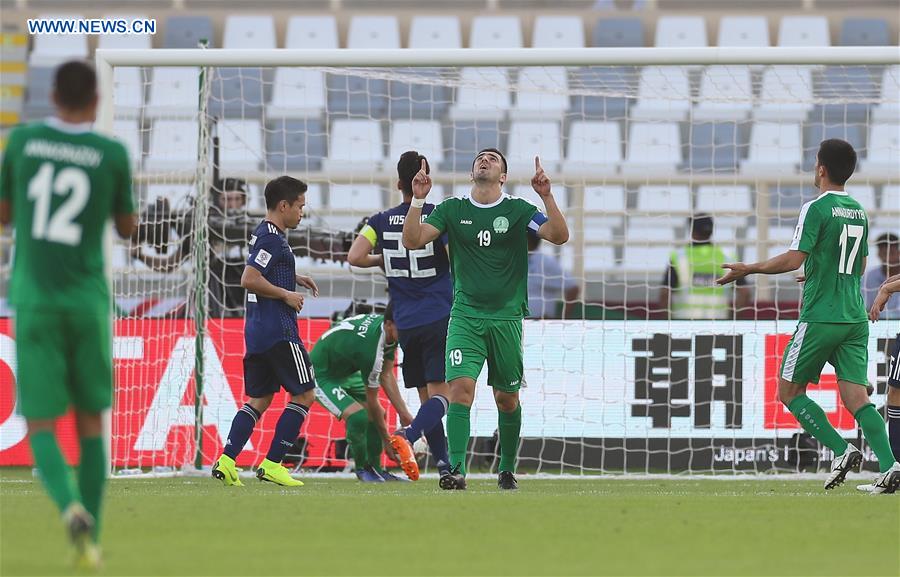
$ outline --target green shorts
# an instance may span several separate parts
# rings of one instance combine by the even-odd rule
[[[317,370],[316,377],[315,397],[317,402],[337,418],[341,418],[345,410],[355,403],[365,406],[366,400],[366,387],[359,372],[355,373],[349,377],[338,379],[332,378],[325,374],[324,375]]]
[[[447,353],[446,376],[448,382],[458,378],[467,377],[477,381],[486,360],[488,365],[488,385],[498,390],[511,393],[519,390],[523,382],[524,371],[523,362],[523,325],[521,320],[482,319],[460,316],[451,316],[448,328],[446,349]]]
[[[781,376],[787,381],[802,385],[809,383],[818,384],[821,372],[826,362],[835,368],[837,379],[866,386],[867,382],[869,326],[867,322],[855,323],[815,323],[799,322],[793,336],[784,351],[781,372]]]
[[[71,406],[82,412],[97,413],[111,407],[113,378],[111,321],[108,313],[88,313],[81,311],[48,311],[20,308],[15,317],[15,332],[17,356],[18,412],[27,419],[50,419],[63,416]]]

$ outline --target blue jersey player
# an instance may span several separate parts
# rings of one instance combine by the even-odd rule
[[[447,411],[449,390],[445,378],[445,345],[452,298],[452,285],[445,237],[436,239],[417,250],[406,250],[401,241],[403,224],[412,199],[412,181],[423,163],[430,172],[426,158],[415,151],[407,151],[399,158],[397,187],[403,192],[403,203],[372,216],[353,243],[348,256],[351,265],[363,267],[383,266],[386,275],[403,357],[402,371],[406,388],[417,388],[422,405],[412,423],[392,437],[392,444],[407,475],[419,476],[411,445],[424,434],[439,470],[449,468],[446,438],[441,420]],[[423,219],[434,209],[434,205],[426,203],[422,210]],[[374,247],[381,254],[371,254]]]
[[[244,376],[246,394],[249,398],[234,417],[223,453],[213,466],[212,475],[228,486],[240,486],[235,461],[251,435],[258,420],[270,405],[275,393],[283,388],[292,396],[277,423],[267,457],[255,468],[258,479],[286,486],[301,486],[303,482],[293,479],[281,464],[287,449],[292,446],[307,415],[314,396],[315,381],[309,356],[299,337],[296,315],[303,307],[303,296],[294,291],[297,284],[308,288],[317,296],[318,290],[312,278],[295,274],[295,259],[283,232],[299,224],[305,202],[306,183],[291,177],[283,176],[269,182],[265,187],[266,218],[254,231],[249,241],[249,254],[240,285],[247,290],[246,302]]]

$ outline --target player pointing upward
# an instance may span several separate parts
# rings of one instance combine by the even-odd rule
[[[523,381],[523,346],[522,319],[527,313],[527,234],[534,234],[555,244],[563,244],[569,239],[567,224],[552,195],[550,181],[536,156],[532,186],[544,201],[546,216],[528,201],[502,193],[502,187],[507,179],[507,162],[499,150],[491,148],[480,151],[474,161],[472,171],[473,188],[469,198],[449,198],[437,206],[425,221],[421,223],[421,213],[432,184],[424,162],[413,182],[413,198],[403,226],[403,244],[408,249],[418,249],[446,233],[451,250],[452,273],[454,277],[454,297],[446,344],[447,378],[450,388],[450,404],[447,416],[449,448],[452,470],[441,476],[440,485],[443,489],[465,489],[465,457],[470,434],[470,409],[474,398],[476,381],[486,360],[488,365],[488,383],[493,389],[498,415],[501,456],[498,486],[502,489],[517,489],[514,471],[522,420],[519,391]]]
[[[860,285],[861,276],[866,267],[868,220],[864,208],[844,190],[844,185],[855,169],[857,157],[851,145],[843,140],[832,139],[821,142],[815,167],[815,185],[822,194],[802,207],[795,235],[789,250],[764,262],[751,264],[738,263],[722,265],[730,272],[717,280],[717,284],[726,284],[751,274],[776,274],[797,270],[802,264],[806,277],[799,323],[784,353],[779,384],[779,397],[803,428],[834,452],[832,470],[825,483],[825,490],[841,485],[850,470],[859,468],[863,454],[855,447],[847,443],[831,425],[821,407],[806,395],[807,384],[818,382],[824,364],[828,362],[835,367],[842,402],[858,422],[866,439],[878,458],[881,475],[875,484],[878,492],[893,493],[900,485],[900,466],[894,460],[883,420],[866,394],[869,330]]]

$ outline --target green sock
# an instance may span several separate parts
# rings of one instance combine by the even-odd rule
[[[48,493],[61,513],[72,503],[80,500],[71,469],[65,461],[58,444],[54,431],[37,431],[29,435],[30,443],[38,471]]]
[[[383,449],[383,444],[381,435],[377,427],[373,422],[367,421],[366,435],[367,453],[368,463],[377,471],[383,471],[381,460]]]
[[[471,408],[462,404],[456,403],[450,403],[447,414],[447,427],[448,445],[450,457],[450,466],[453,468],[459,466],[459,470],[464,476],[466,472],[466,456],[468,444],[470,436],[470,416]]]
[[[107,477],[105,453],[105,449],[102,437],[94,437],[92,438],[82,438],[80,443],[81,455],[81,461],[78,471],[78,484],[84,507],[95,518],[94,535],[94,540],[98,542],[100,531],[101,513],[103,494]]]
[[[522,409],[520,403],[513,412],[508,412],[498,411],[498,427],[499,433],[500,455],[499,471],[515,472],[515,468],[520,437],[522,418]]]
[[[895,461],[892,452],[884,421],[876,409],[874,405],[870,403],[859,409],[853,416],[859,424],[863,432],[864,437],[876,455],[879,461],[880,472],[883,473],[892,467]]]
[[[368,465],[368,458],[366,442],[366,428],[368,421],[366,411],[362,410],[348,416],[345,422],[346,432],[346,438],[357,469],[362,469]]]
[[[804,394],[798,396],[789,403],[788,408],[806,432],[810,434],[832,450],[836,456],[841,455],[846,451],[848,444],[832,426],[820,406]]]

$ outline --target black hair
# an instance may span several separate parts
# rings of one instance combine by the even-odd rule
[[[265,188],[265,193],[266,207],[271,210],[275,209],[282,200],[286,201],[291,204],[296,201],[298,197],[306,193],[308,187],[304,182],[289,176],[281,176],[268,182]]]
[[[689,218],[689,222],[692,236],[699,240],[707,240],[712,236],[714,225],[713,219],[709,214],[703,213],[698,213]]]
[[[891,246],[892,245],[900,245],[900,237],[892,232],[887,232],[880,235],[877,239],[875,244],[879,247],[883,245]]]
[[[473,160],[472,166],[474,167],[475,162],[479,156],[486,152],[491,152],[497,154],[500,158],[502,162],[503,168],[502,173],[507,175],[508,171],[508,166],[507,161],[504,155],[498,149],[494,148],[485,148],[478,152]]]
[[[226,192],[230,192],[237,191],[242,193],[246,199],[247,193],[247,184],[245,180],[240,178],[226,177],[226,178],[217,180],[210,189],[210,194],[213,199],[218,199]]]
[[[54,87],[57,103],[60,107],[70,110],[82,110],[90,105],[97,95],[97,78],[95,70],[90,63],[78,60],[62,63],[56,70],[54,80]]]
[[[394,321],[393,310],[393,306],[392,301],[389,301],[383,313],[384,321],[388,321],[392,322]]]
[[[848,180],[855,170],[857,162],[857,155],[851,144],[841,139],[828,139],[821,142],[817,157],[818,164],[826,169],[830,181],[837,185],[843,185]]]
[[[414,178],[421,168],[422,159],[425,161],[426,170],[426,174],[430,174],[430,165],[426,157],[413,150],[405,152],[401,155],[397,165],[397,169],[398,177],[403,194],[407,196],[412,195],[412,183]]]

